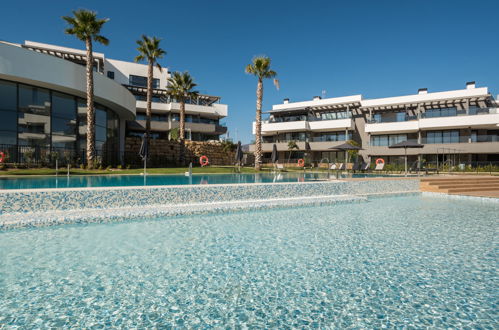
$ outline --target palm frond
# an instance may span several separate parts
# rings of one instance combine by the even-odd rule
[[[268,79],[275,78],[278,74],[273,70],[271,70],[271,59],[266,56],[256,56],[252,59],[252,63],[248,64],[245,68],[245,73],[255,75],[259,79]],[[279,81],[276,79],[274,79],[274,84],[278,90],[279,88]]]
[[[110,20],[106,18],[104,19],[98,19],[96,12],[83,9],[78,9],[80,10],[72,11],[73,16],[63,16],[62,19],[65,20],[68,25],[69,26],[65,29],[65,33],[76,36],[79,40],[85,41],[89,38],[105,45],[109,44],[109,40],[100,34],[100,32],[104,24]]]

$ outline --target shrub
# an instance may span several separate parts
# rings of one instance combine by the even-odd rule
[[[123,168],[123,166],[121,164],[117,166],[117,169],[122,170]]]

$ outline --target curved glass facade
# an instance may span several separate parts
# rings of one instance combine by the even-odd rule
[[[87,113],[86,100],[75,96],[52,90],[4,80],[0,80],[0,151],[7,152],[8,156],[7,162],[11,163],[20,162],[27,162],[48,163],[56,156],[72,163],[84,163],[86,155],[86,120]],[[96,103],[95,130],[96,149],[98,158],[102,163],[114,165],[119,163],[119,117],[111,110]]]

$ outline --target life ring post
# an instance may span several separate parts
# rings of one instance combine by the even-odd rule
[[[207,156],[203,155],[199,158],[199,162],[202,167],[209,165],[209,160]]]

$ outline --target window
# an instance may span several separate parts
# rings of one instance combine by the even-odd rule
[[[398,122],[402,122],[406,120],[406,113],[404,112],[400,112],[396,113],[396,121]]]
[[[333,141],[331,142],[340,141],[345,141],[345,132],[329,132],[325,133],[322,133],[317,136],[313,138],[313,141],[318,142],[328,142]],[[350,140],[352,138],[351,133],[348,133],[346,140]]]
[[[147,77],[141,76],[130,75],[129,78],[129,84],[134,86],[143,87],[147,87]],[[153,78],[152,87],[156,89],[158,89],[160,84],[159,83],[159,79]]]
[[[17,87],[15,83],[0,81],[0,144],[16,144],[17,126]]]
[[[115,74],[113,71],[107,71],[107,77],[114,80]]]
[[[448,131],[429,131],[427,132],[427,136],[426,143],[431,144],[452,143],[459,143],[459,131],[457,130],[452,130]]]
[[[396,134],[392,135],[373,135],[371,136],[371,140],[370,142],[371,146],[390,146],[407,140],[407,135],[405,134]]]
[[[444,117],[453,116],[457,116],[457,108],[453,107],[449,108],[443,108],[431,109],[427,109],[425,112],[425,117],[428,118]]]
[[[23,85],[19,85],[19,101],[18,124],[18,143],[21,145],[30,145],[49,146],[50,142],[51,125],[50,110],[51,109],[50,94],[48,90],[40,88]]]

